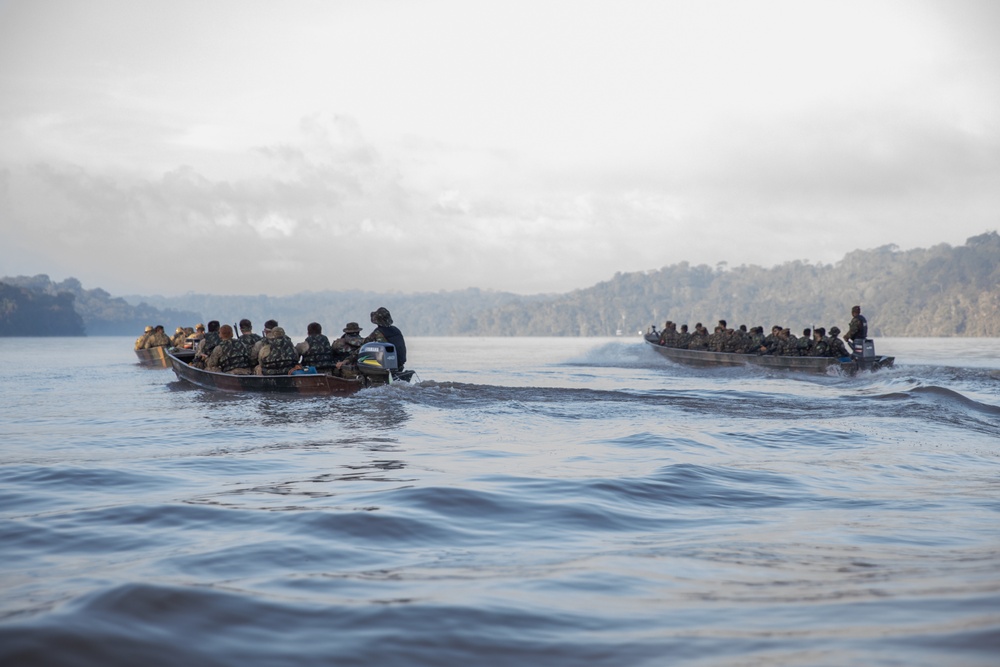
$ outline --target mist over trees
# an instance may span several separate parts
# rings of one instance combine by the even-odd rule
[[[851,306],[859,304],[870,321],[869,335],[894,337],[997,336],[1000,325],[1000,236],[994,231],[970,238],[960,247],[940,244],[930,248],[901,251],[895,246],[853,251],[833,265],[793,261],[775,267],[677,264],[646,272],[622,273],[591,287],[562,294],[524,296],[476,289],[413,294],[364,291],[308,292],[285,297],[188,294],[180,297],[130,296],[115,299],[102,290],[83,290],[74,278],[55,285],[47,276],[14,279],[19,287],[39,286],[46,294],[71,293],[89,334],[136,334],[144,325],[188,326],[214,318],[231,324],[247,316],[258,329],[266,319],[276,318],[291,335],[304,335],[308,322],[320,322],[328,335],[336,336],[348,321],[355,321],[370,332],[369,313],[381,305],[387,307],[404,333],[416,336],[612,336],[620,329],[629,336],[665,321],[711,326],[721,318],[733,325],[785,325],[796,331],[813,325],[846,329]]]
[[[22,294],[19,300],[10,299],[17,307],[8,312],[6,291],[0,319],[0,335],[12,336],[65,335],[105,335],[140,334],[147,325],[181,326],[180,322],[192,322],[199,317],[197,313],[169,308],[161,310],[144,303],[132,305],[121,298],[115,298],[101,288],[85,290],[77,279],[70,278],[58,283],[51,280],[47,274],[33,276],[3,277],[0,281],[5,287],[16,290]],[[55,299],[69,309],[65,317],[75,316],[79,331],[73,331],[66,322],[45,318],[45,313],[37,304],[46,299]]]

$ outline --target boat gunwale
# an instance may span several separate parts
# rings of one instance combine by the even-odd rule
[[[210,371],[194,367],[168,351],[167,355],[176,376],[180,379],[203,389],[234,392],[279,393],[295,393],[313,395],[339,395],[350,394],[364,387],[360,380],[335,377],[325,374],[275,375],[239,375]]]

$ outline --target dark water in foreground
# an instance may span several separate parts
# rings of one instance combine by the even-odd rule
[[[1000,656],[1000,340],[879,340],[879,352],[898,355],[898,368],[853,379],[737,369],[696,370],[671,365],[636,339],[413,339],[408,346],[420,385],[372,390],[344,399],[216,394],[184,386],[168,371],[137,367],[129,338],[86,339],[0,339],[0,664],[5,665],[874,665],[997,665]]]

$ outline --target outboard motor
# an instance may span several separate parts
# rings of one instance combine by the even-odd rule
[[[874,359],[875,357],[874,340],[866,338],[862,340],[856,339],[853,342],[853,351],[856,359],[863,360]]]
[[[393,372],[397,370],[398,366],[396,349],[394,345],[388,343],[374,342],[364,343],[358,352],[357,367],[359,372],[371,384],[383,384],[392,382]]]

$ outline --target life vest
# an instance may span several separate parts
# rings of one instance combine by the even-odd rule
[[[227,373],[236,368],[252,368],[247,349],[243,343],[238,340],[232,339],[221,340],[217,347],[222,349],[221,356],[219,360],[219,366],[222,371]]]
[[[392,325],[387,326],[381,325],[375,328],[385,338],[387,342],[395,346],[396,350],[398,368],[402,369],[406,361],[406,352],[405,341],[403,335],[399,329]]]
[[[316,334],[307,337],[305,341],[308,345],[308,349],[302,356],[302,364],[307,365],[314,366],[318,369],[328,369],[334,366],[333,352],[328,337],[323,334]]]
[[[217,331],[210,332],[207,332],[204,337],[203,342],[204,347],[202,348],[201,353],[205,354],[206,356],[211,354],[212,350],[221,342],[221,338]]]
[[[260,361],[262,374],[269,375],[287,374],[296,364],[299,356],[290,340],[286,337],[279,338],[268,338],[265,344],[269,346],[269,354]]]

